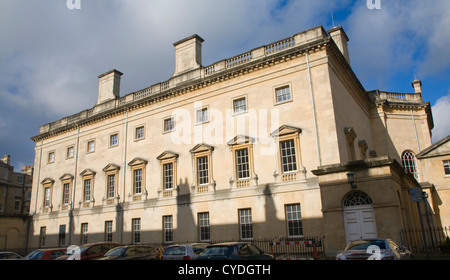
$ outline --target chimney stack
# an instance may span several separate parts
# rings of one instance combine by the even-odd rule
[[[421,81],[416,79],[416,81],[415,79],[412,83],[412,87],[414,88],[416,94],[419,93],[423,92],[421,91],[421,87],[422,85]]]
[[[98,75],[99,81],[99,89],[98,100],[96,106],[106,101],[120,97],[120,84],[121,76],[124,74],[119,71],[114,69],[107,72],[99,76]]]
[[[175,49],[175,62],[176,60],[175,71],[172,76],[176,76],[184,72],[186,72],[200,68],[202,63],[202,44],[205,40],[196,34],[174,43]]]
[[[336,26],[338,27],[334,27],[328,31],[328,33],[331,37],[340,50],[343,55],[350,65],[350,61],[348,49],[348,43],[349,39],[341,26]]]
[[[8,165],[10,165],[10,160],[11,156],[9,155],[4,155],[1,159],[2,162]]]

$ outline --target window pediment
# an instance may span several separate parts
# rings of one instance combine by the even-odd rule
[[[251,143],[252,145],[255,141],[255,139],[251,137],[243,135],[237,135],[231,140],[226,143],[229,145],[229,146],[243,144]]]
[[[192,154],[201,152],[212,151],[214,150],[214,147],[209,145],[205,144],[202,143],[197,145],[189,151],[192,153]]]
[[[109,164],[103,168],[102,171],[105,172],[117,171],[120,170],[120,166],[115,164]]]
[[[144,159],[140,158],[136,158],[134,159],[127,164],[130,166],[145,165],[149,162],[148,161]]]
[[[48,184],[54,184],[55,181],[53,179],[46,177],[48,178],[45,178],[42,182],[41,180],[41,184],[45,185]]]
[[[177,158],[179,157],[179,155],[173,152],[169,151],[166,151],[164,152],[156,158],[159,160],[164,160],[168,159]]]
[[[299,128],[287,125],[283,125],[276,130],[271,133],[271,136],[274,137],[279,137],[285,135],[297,133],[299,134],[303,131]]]
[[[58,179],[61,181],[73,180],[74,178],[75,177],[70,174],[66,173]]]
[[[79,174],[82,176],[93,176],[97,173],[96,172],[90,169],[86,169]]]

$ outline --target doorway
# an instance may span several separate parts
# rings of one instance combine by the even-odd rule
[[[346,239],[347,243],[354,240],[377,238],[377,231],[374,211],[372,201],[370,197],[365,193],[361,191],[351,191],[344,199],[343,206],[344,226],[345,224]]]

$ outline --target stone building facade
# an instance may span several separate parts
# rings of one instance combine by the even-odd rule
[[[15,251],[24,254],[27,248],[28,232],[30,224],[28,214],[30,205],[32,186],[33,168],[30,166],[25,166],[21,172],[14,172],[14,166],[11,166],[11,157],[5,154],[0,161],[0,251]]]
[[[197,34],[175,43],[175,71],[170,79],[133,93],[120,96],[121,71],[113,70],[99,76],[98,100],[93,108],[40,127],[39,134],[32,138],[36,145],[35,169],[31,207],[34,234],[29,247],[60,246],[107,240],[129,243],[160,243],[265,238],[300,238],[304,236],[325,236],[327,253],[332,253],[340,249],[365,226],[373,230],[366,236],[388,236],[399,241],[399,229],[417,224],[418,216],[409,199],[409,188],[419,186],[413,176],[405,172],[401,164],[402,151],[431,145],[430,132],[433,126],[429,103],[423,102],[419,80],[413,82],[414,93],[395,93],[365,90],[352,70],[347,46],[348,38],[340,26],[327,31],[320,26],[207,66],[202,66],[201,52],[203,39]],[[351,170],[355,175],[355,189],[348,184],[346,175]],[[356,218],[368,214],[369,220]]]

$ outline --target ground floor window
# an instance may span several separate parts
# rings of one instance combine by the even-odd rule
[[[173,242],[173,217],[171,216],[164,216],[163,219],[163,225],[164,239],[163,239],[165,243],[169,243]]]
[[[286,215],[286,219],[288,236],[291,237],[296,237],[303,236],[303,232],[301,215],[301,211],[300,204],[292,204],[290,205],[286,205],[285,207]]]
[[[240,209],[239,212],[239,216],[240,234],[240,238],[243,239],[252,239],[253,237],[252,215],[252,213],[250,207],[249,209]]]

